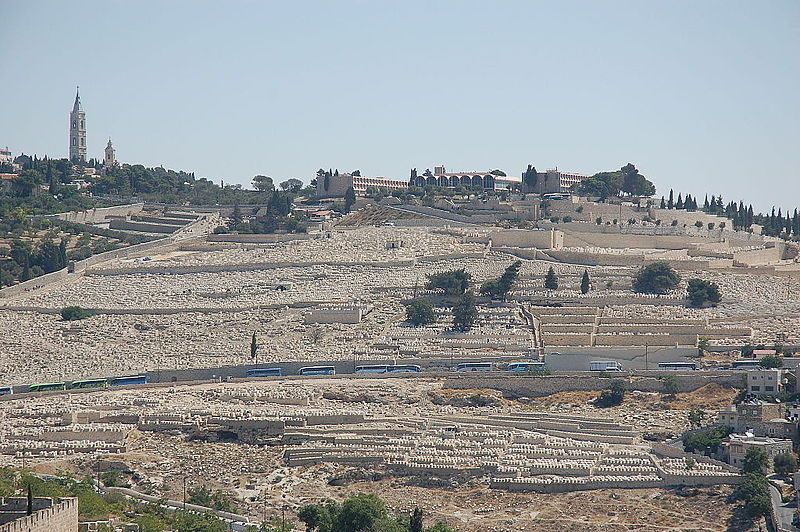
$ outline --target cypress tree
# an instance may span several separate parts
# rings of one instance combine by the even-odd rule
[[[664,198],[662,195],[660,207],[662,209],[666,209],[666,203]]]
[[[552,266],[548,270],[544,283],[544,287],[550,290],[555,290],[558,288],[558,284],[557,277]]]
[[[703,210],[707,212],[709,211],[709,201],[708,196],[706,193],[704,203]]]
[[[581,281],[581,292],[582,294],[586,294],[589,292],[590,288],[590,280],[588,272],[588,270],[585,270]]]
[[[258,345],[255,330],[252,335],[250,350],[251,355],[251,359],[257,360],[257,353]]]
[[[673,191],[674,190],[670,189],[669,198],[667,204],[668,209],[673,209],[674,207],[674,200]]]
[[[684,202],[683,202],[681,193],[679,193],[678,196],[677,203],[676,201],[675,208],[678,210],[680,210],[684,208]]]
[[[417,507],[415,507],[412,514],[409,527],[409,532],[423,532],[423,515],[421,510]]]

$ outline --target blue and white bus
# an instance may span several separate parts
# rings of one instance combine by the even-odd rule
[[[388,365],[388,373],[421,372],[422,370],[419,365],[411,364],[407,364],[403,365]]]
[[[135,385],[148,384],[148,377],[145,375],[134,375],[132,376],[127,376],[117,377],[110,379],[110,386],[116,386]]]
[[[547,365],[543,362],[510,362],[507,367],[507,371],[516,372],[534,372],[543,373],[547,371]]]
[[[3,386],[5,387],[0,387],[0,395],[12,395],[13,393],[13,387],[9,386]]]
[[[658,364],[658,370],[697,370],[697,364],[693,362],[663,362]]]
[[[247,370],[246,375],[248,378],[267,377],[278,377],[282,376],[282,369],[279,367],[273,367],[269,368],[255,368]]]
[[[298,375],[335,375],[335,366],[310,366],[300,368]]]
[[[457,366],[456,371],[463,372],[488,371],[493,371],[493,364],[490,362],[468,362],[466,363],[459,363]]]
[[[385,365],[364,365],[355,367],[355,374],[363,374],[367,373],[378,374],[387,373],[389,370],[389,366]]]

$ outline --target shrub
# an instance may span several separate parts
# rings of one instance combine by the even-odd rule
[[[426,325],[436,322],[436,315],[429,299],[425,298],[417,298],[410,301],[406,306],[406,311],[407,321],[416,326]]]
[[[719,303],[721,299],[721,294],[718,285],[715,283],[696,278],[688,280],[687,292],[687,296],[692,307],[700,307],[708,303],[715,304]]]
[[[663,379],[664,389],[665,393],[675,396],[679,391],[679,385],[676,376],[672,375],[668,375]]]
[[[634,291],[640,293],[665,294],[676,287],[680,281],[680,277],[669,264],[662,262],[656,262],[641,268],[635,277],[632,285]]]
[[[556,224],[559,223],[560,218],[557,216],[552,216],[550,219],[551,222]]]
[[[84,309],[79,306],[68,306],[61,309],[61,316],[64,321],[72,321],[84,319],[92,316],[93,314],[91,311]]]
[[[473,294],[467,291],[459,300],[452,310],[453,314],[453,329],[464,332],[469,331],[472,327],[477,318],[478,314]]]
[[[728,427],[719,426],[706,430],[683,436],[684,449],[688,452],[697,451],[708,451],[715,453],[718,449],[723,439],[727,437],[731,432]]]
[[[552,266],[548,270],[545,280],[544,285],[545,288],[551,290],[556,290],[558,287],[558,282],[557,277]]]
[[[458,270],[452,270],[429,275],[425,288],[429,290],[442,289],[448,295],[460,295],[465,293],[470,283],[471,276],[463,269]]]
[[[564,223],[568,223],[572,221],[572,217],[568,215],[563,217],[563,221]]]
[[[620,380],[614,380],[607,390],[603,390],[598,398],[594,402],[595,406],[603,408],[617,406],[623,403],[625,391],[625,382]]]
[[[781,368],[783,365],[783,357],[776,355],[767,355],[760,359],[759,365],[765,368]]]
[[[598,225],[601,225],[603,221],[602,218],[603,217],[598,217],[595,219],[595,223]]]

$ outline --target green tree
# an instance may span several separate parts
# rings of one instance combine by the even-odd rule
[[[370,531],[374,530],[376,523],[387,517],[385,505],[381,499],[374,495],[361,493],[344,501],[334,523],[333,532],[343,532]]]
[[[765,368],[779,368],[783,367],[783,357],[776,355],[769,355],[762,357],[759,361],[759,365]]]
[[[274,190],[274,184],[272,178],[264,175],[257,175],[253,177],[252,183],[253,187],[260,192],[266,192]]]
[[[426,298],[415,298],[406,305],[406,313],[407,321],[416,326],[427,325],[436,322],[436,315],[430,300]]]
[[[588,270],[584,270],[584,272],[582,278],[580,287],[581,291],[582,294],[586,294],[589,292],[590,288],[590,280],[588,272]]]
[[[716,453],[723,440],[729,435],[731,431],[729,427],[718,426],[710,428],[706,430],[685,435],[682,440],[684,448],[687,452],[699,451],[704,452]]]
[[[522,261],[516,261],[507,267],[499,279],[491,279],[483,283],[480,288],[480,294],[495,299],[500,299],[505,300],[509,291],[512,289],[519,276],[519,270],[522,264]]]
[[[463,269],[459,270],[452,270],[429,275],[425,287],[428,290],[442,289],[448,295],[459,295],[464,294],[469,286],[472,277]]]
[[[478,315],[474,297],[471,292],[465,292],[460,298],[452,310],[453,314],[453,329],[464,332],[468,331],[473,327]]]
[[[345,213],[349,213],[352,207],[356,200],[355,192],[352,186],[347,189],[344,198],[344,209]]]
[[[750,447],[747,451],[743,460],[742,469],[743,473],[762,473],[766,471],[768,466],[768,456],[764,450]]]
[[[425,532],[457,532],[452,528],[446,524],[442,522],[436,522],[435,524],[427,528]]]
[[[708,414],[704,410],[700,409],[692,409],[688,414],[688,420],[691,427],[699,427],[702,425]]]
[[[798,462],[794,453],[782,453],[775,456],[773,460],[773,468],[776,474],[783,476],[787,476],[797,471],[798,467]]]
[[[423,513],[418,507],[415,507],[412,514],[408,531],[411,532],[424,532]]]
[[[250,349],[250,355],[251,359],[257,359],[257,351],[259,346],[258,345],[256,336],[256,332],[254,331],[252,335]]]
[[[306,505],[301,508],[298,514],[298,518],[305,524],[307,532],[331,532],[334,525],[334,521],[338,515],[339,507],[334,501],[328,501],[324,504],[316,504]]]
[[[753,519],[769,515],[771,510],[771,503],[767,478],[759,472],[752,472],[746,474],[744,479],[735,492],[737,498],[744,501],[744,506],[746,514]]]
[[[662,262],[655,262],[641,268],[634,278],[632,285],[634,291],[640,293],[661,294],[665,294],[676,287],[680,281],[680,277],[669,264]]]
[[[620,380],[615,380],[610,385],[608,389],[602,391],[599,397],[594,402],[595,406],[603,408],[617,406],[623,403],[626,386],[624,381]]]
[[[92,312],[82,308],[79,306],[69,306],[62,308],[61,313],[62,320],[67,321],[74,321],[84,319],[92,316],[94,314]]]
[[[558,282],[557,277],[552,266],[548,270],[545,280],[544,285],[545,288],[551,290],[556,290],[558,287]]]
[[[285,191],[289,193],[296,194],[302,189],[303,185],[302,181],[295,178],[291,178],[287,180],[280,183],[280,187]]]

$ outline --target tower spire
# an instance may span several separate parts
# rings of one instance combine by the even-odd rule
[[[82,162],[86,160],[86,132],[85,113],[82,107],[79,92],[79,87],[77,87],[75,99],[72,111],[70,115],[69,155],[71,160],[77,162]]]

